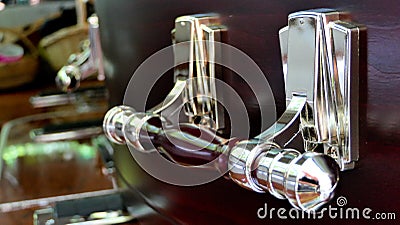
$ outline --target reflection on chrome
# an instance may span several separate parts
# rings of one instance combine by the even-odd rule
[[[277,198],[286,199],[296,208],[306,211],[314,211],[332,199],[339,179],[339,170],[352,169],[358,158],[358,124],[357,120],[358,80],[358,67],[359,27],[347,22],[347,14],[327,9],[317,9],[289,14],[289,24],[280,31],[280,37],[286,93],[289,103],[283,115],[269,128],[251,140],[241,140],[235,137],[226,139],[219,135],[212,123],[196,123],[192,119],[197,116],[201,119],[210,115],[213,122],[219,122],[218,107],[210,107],[213,102],[201,101],[205,96],[214,101],[217,96],[213,91],[204,91],[216,80],[210,75],[216,75],[213,65],[214,55],[206,55],[214,52],[211,39],[204,38],[205,29],[210,21],[218,22],[216,14],[210,17],[198,15],[178,18],[173,35],[175,44],[181,40],[187,41],[191,47],[174,48],[174,52],[177,62],[181,62],[186,55],[189,59],[189,63],[180,65],[175,68],[175,86],[162,104],[146,112],[137,112],[129,106],[118,106],[111,109],[104,118],[103,129],[109,139],[117,144],[127,144],[133,147],[134,151],[149,152],[157,151],[170,161],[183,166],[199,166],[220,171],[222,176],[226,171],[233,181],[244,188],[261,193],[268,191]],[[174,120],[173,114],[181,109],[177,103],[179,100],[189,104],[184,105],[189,124]],[[297,135],[301,134],[305,153],[286,147]],[[275,140],[296,124],[299,131],[282,142]],[[198,40],[204,40],[210,48],[205,48]],[[207,58],[212,61],[207,69]],[[200,95],[200,98],[187,98]],[[192,72],[197,68],[197,74]],[[186,27],[186,23],[193,24]],[[192,52],[202,53],[197,55]]]

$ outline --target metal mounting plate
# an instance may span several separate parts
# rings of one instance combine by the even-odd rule
[[[358,93],[359,61],[359,38],[360,30],[364,28],[348,21],[349,14],[329,9],[319,9],[293,13],[289,15],[288,26],[281,29],[279,33],[287,100],[291,100],[294,94],[307,96],[308,107],[302,114],[301,122],[305,144],[305,150],[312,150],[318,144],[324,144],[325,153],[335,158],[343,170],[354,168],[354,161],[358,161]]]

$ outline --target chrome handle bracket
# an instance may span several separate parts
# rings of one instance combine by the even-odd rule
[[[359,40],[360,32],[365,28],[349,21],[349,14],[330,9],[317,9],[298,12],[290,14],[288,18],[288,25],[279,31],[280,42],[287,101],[291,101],[294,95],[302,95],[307,98],[307,103],[302,110],[300,121],[304,143],[305,151],[313,151],[317,145],[323,145],[324,153],[336,159],[342,170],[353,169],[359,156],[358,121],[358,114]]]
[[[182,100],[185,104],[185,114],[191,123],[196,121],[215,130],[219,130],[224,128],[224,113],[223,108],[218,104],[218,100],[222,101],[222,95],[218,95],[215,80],[221,78],[222,69],[220,65],[215,64],[217,57],[221,57],[221,48],[214,44],[216,42],[221,42],[222,35],[226,32],[226,28],[220,24],[218,14],[195,14],[197,15],[184,16],[178,17],[175,21],[175,27],[172,31],[172,38],[174,45],[175,68],[174,69],[174,79],[176,83],[186,81],[186,86],[182,93]]]

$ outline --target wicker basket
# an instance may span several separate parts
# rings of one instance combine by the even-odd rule
[[[23,43],[25,50],[24,56],[19,60],[15,62],[0,63],[0,89],[7,89],[17,87],[30,82],[34,80],[36,74],[39,68],[38,52],[36,48],[28,38],[23,34],[11,29],[5,28],[0,28],[0,32],[10,36],[14,36],[13,40],[19,40]]]
[[[56,71],[66,64],[69,57],[72,54],[80,51],[80,42],[88,38],[88,26],[72,26],[70,27],[64,28],[52,34],[45,37],[40,41],[39,46],[40,55],[49,63],[52,68]]]

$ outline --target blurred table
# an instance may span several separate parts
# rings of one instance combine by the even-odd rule
[[[107,176],[103,175],[101,161],[95,151],[88,155],[78,151],[72,154],[62,154],[55,157],[44,154],[42,155],[28,155],[16,158],[13,163],[13,171],[3,171],[3,179],[0,180],[0,204],[19,201],[81,193],[112,189],[112,182]],[[34,109],[29,102],[29,98],[34,95],[45,89],[54,88],[51,84],[47,85],[32,86],[28,88],[21,88],[14,90],[0,92],[0,127],[6,122],[13,119],[29,115],[40,113],[46,111],[43,109]],[[5,213],[0,211],[0,225],[25,225],[33,224],[33,212],[40,207],[35,206],[30,208],[19,210],[12,210]]]
[[[78,152],[73,155],[68,152],[58,156],[50,155],[27,155],[22,157],[18,157],[12,164],[12,168],[6,167],[3,173],[3,179],[0,180],[0,203],[18,202],[20,201],[82,193],[110,189],[112,188],[112,184],[109,178],[102,174],[101,166],[101,162],[96,154],[86,155]],[[12,211],[7,213],[0,213],[0,224],[4,225],[23,224],[33,224],[33,211],[39,207],[35,206],[25,210]]]

